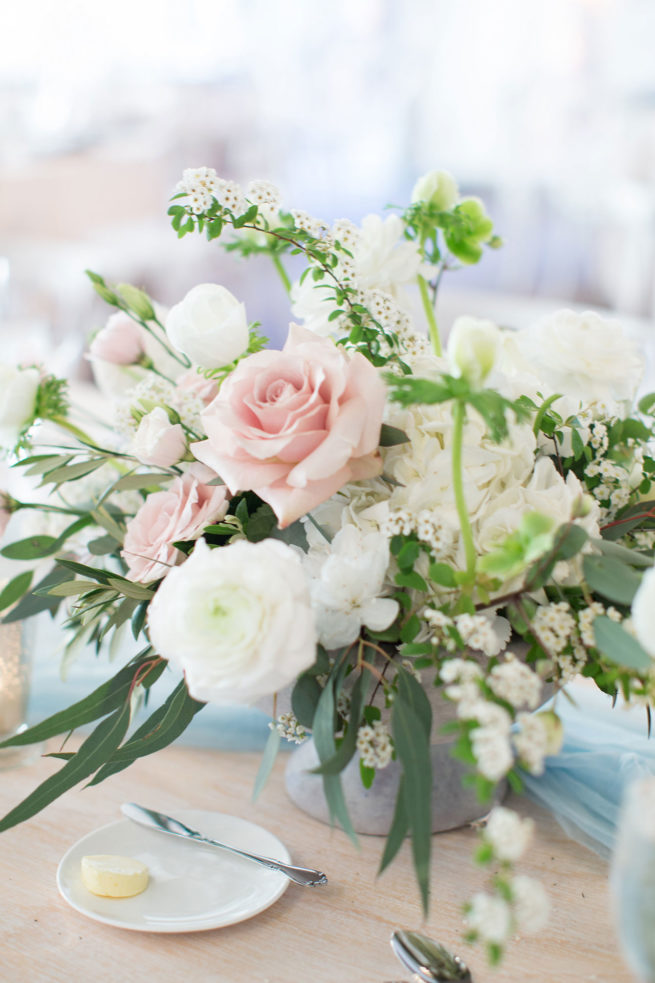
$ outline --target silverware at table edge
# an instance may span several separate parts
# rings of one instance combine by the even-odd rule
[[[290,865],[270,858],[250,853],[204,836],[178,820],[134,803],[123,803],[120,809],[126,817],[142,825],[159,831],[186,838],[196,842],[216,847],[250,860],[272,870],[280,872],[297,884],[312,887],[327,884],[328,880],[324,873],[317,870]]]
[[[418,932],[401,930],[392,932],[390,943],[395,954],[405,967],[415,974],[415,978],[424,983],[473,983],[469,969],[460,957],[451,953],[441,944]]]

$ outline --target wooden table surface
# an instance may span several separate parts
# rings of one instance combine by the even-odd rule
[[[71,791],[31,821],[0,835],[0,980],[5,983],[88,983],[92,981],[220,981],[226,983],[375,983],[408,978],[389,948],[390,933],[398,927],[421,929],[465,956],[477,983],[630,983],[631,977],[619,957],[608,907],[607,867],[598,857],[569,840],[550,816],[526,801],[519,808],[537,818],[537,843],[522,870],[542,878],[551,895],[553,910],[550,927],[539,937],[516,939],[499,970],[488,969],[482,950],[468,947],[462,940],[461,904],[482,886],[482,873],[469,862],[475,836],[469,828],[433,838],[432,903],[428,921],[423,925],[407,843],[390,869],[377,881],[375,875],[384,841],[364,836],[358,853],[340,831],[333,831],[295,809],[286,798],[283,785],[284,755],[279,758],[273,775],[257,804],[251,803],[251,791],[259,760],[258,754],[172,748],[143,760],[97,787]],[[142,801],[171,814],[184,807],[210,809],[244,817],[267,827],[288,845],[294,862],[326,870],[330,880],[326,888],[306,889],[291,885],[278,903],[251,920],[213,931],[172,935],[130,932],[93,922],[71,908],[59,895],[54,878],[59,860],[70,846],[91,830],[119,818],[119,804],[126,800]],[[0,773],[0,808],[3,814],[59,765],[51,759],[40,759],[32,764]]]

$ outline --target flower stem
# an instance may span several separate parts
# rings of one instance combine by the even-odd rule
[[[417,280],[423,305],[428,323],[429,336],[433,350],[438,357],[442,356],[443,352],[437,323],[433,305],[429,295],[428,284],[424,277],[418,273]]]
[[[270,255],[274,266],[282,282],[288,296],[291,296],[291,281],[283,264],[276,252],[271,252]]]
[[[463,480],[462,455],[465,414],[465,403],[460,399],[455,399],[453,406],[453,423],[452,468],[455,502],[459,520],[466,561],[466,572],[472,586],[475,574],[476,560],[476,553],[471,525],[464,493]]]
[[[93,443],[91,439],[87,434],[64,417],[58,416],[50,419],[57,425],[66,430],[86,444],[91,444]]]

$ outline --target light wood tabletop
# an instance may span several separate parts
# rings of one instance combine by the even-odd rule
[[[462,903],[483,885],[483,873],[469,861],[476,836],[470,829],[441,834],[433,838],[432,899],[429,918],[423,923],[407,844],[382,878],[375,877],[384,840],[364,836],[358,853],[341,831],[333,831],[295,809],[286,797],[283,784],[284,755],[280,756],[268,785],[256,805],[250,800],[259,754],[171,748],[143,760],[100,786],[72,791],[30,821],[0,835],[0,944],[0,980],[5,983],[88,983],[92,981],[217,981],[235,983],[371,983],[408,979],[390,949],[389,938],[395,928],[420,929],[465,956],[477,983],[626,983],[632,979],[619,956],[608,906],[607,865],[595,855],[568,839],[551,817],[526,800],[516,806],[537,820],[537,841],[522,871],[542,878],[551,895],[553,910],[550,927],[539,937],[516,939],[500,969],[490,971],[481,950],[462,942]],[[171,935],[131,932],[97,923],[74,911],[58,893],[55,878],[59,858],[83,835],[120,817],[119,804],[134,799],[173,815],[182,808],[209,809],[246,818],[268,828],[288,845],[294,863],[326,870],[329,886],[311,889],[292,885],[272,907],[246,922],[212,931]],[[0,773],[0,807],[3,814],[59,765],[51,759]]]

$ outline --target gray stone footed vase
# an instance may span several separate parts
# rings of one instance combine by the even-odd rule
[[[442,726],[456,717],[456,706],[443,696],[441,689],[431,688],[426,691],[433,709],[431,749],[433,779],[432,798],[433,832],[440,832],[459,827],[478,819],[487,814],[493,803],[481,803],[474,789],[462,784],[463,777],[471,768],[452,757],[451,752],[455,742],[452,736],[440,733]],[[359,834],[387,835],[392,823],[397,792],[402,769],[400,761],[391,761],[387,767],[377,771],[372,786],[367,790],[361,783],[358,752],[341,774],[345,800],[354,829]],[[286,791],[294,804],[313,817],[325,823],[330,823],[328,806],[324,796],[321,776],[310,773],[320,762],[312,739],[308,739],[290,754],[285,776]],[[502,784],[499,788],[498,798],[502,798],[506,788]],[[388,723],[388,712],[383,710],[383,720]]]

